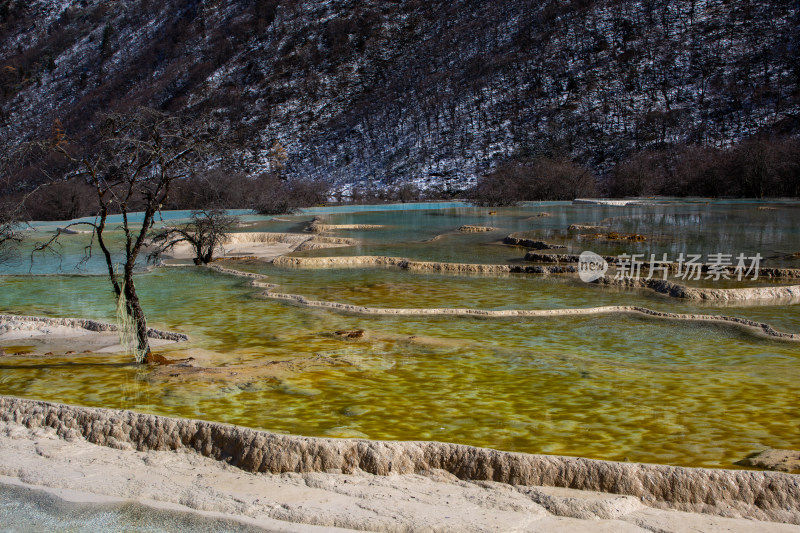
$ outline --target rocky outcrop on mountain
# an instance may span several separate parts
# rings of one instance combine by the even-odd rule
[[[562,154],[601,173],[634,150],[686,143],[722,147],[759,132],[798,133],[800,104],[796,50],[800,29],[796,2],[734,3],[718,0],[572,2],[505,0],[410,1],[220,0],[107,2],[103,0],[3,0],[0,4],[0,125],[10,141],[49,135],[54,119],[60,119],[68,135],[80,136],[100,112],[139,105],[215,116],[221,135],[234,146],[242,171],[253,174],[270,169],[269,154],[277,140],[286,150],[289,176],[321,178],[343,184],[338,190],[345,195],[353,183],[413,181],[421,187],[449,191],[462,188],[508,157]]]
[[[602,231],[607,228],[604,226],[597,225],[577,224],[572,224],[568,227],[568,231]]]

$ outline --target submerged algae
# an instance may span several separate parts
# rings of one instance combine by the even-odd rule
[[[714,324],[662,323],[649,318],[624,315],[536,319],[429,316],[420,317],[360,316],[257,299],[249,282],[194,269],[149,272],[138,281],[151,326],[190,334],[192,343],[167,349],[169,357],[196,355],[195,366],[214,367],[215,372],[154,371],[129,364],[124,356],[86,355],[35,360],[5,356],[1,361],[0,393],[212,420],[305,435],[361,435],[381,439],[420,439],[459,442],[508,450],[699,466],[728,466],[752,452],[768,447],[791,448],[800,440],[795,404],[800,391],[800,358],[796,346]],[[489,309],[550,309],[632,304],[668,312],[716,314],[720,311],[702,302],[678,302],[653,294],[585,286],[578,281],[500,276],[473,276],[381,270],[303,271],[264,265],[236,265],[267,276],[285,291],[315,299],[378,307],[467,307]],[[422,260],[498,263],[522,256],[492,242],[492,234],[449,234],[432,244],[419,241],[470,224],[497,226],[510,232],[538,227],[543,240],[558,241],[571,222],[597,222],[612,216],[632,218],[616,221],[627,230],[643,232],[657,220],[662,236],[677,228],[693,230],[698,219],[714,222],[698,247],[730,245],[727,239],[712,241],[727,212],[738,218],[741,206],[684,206],[664,208],[661,222],[656,207],[624,208],[547,205],[552,217],[529,219],[540,207],[503,210],[490,218],[485,210],[411,211],[398,218],[390,213],[326,215],[332,225],[383,225],[387,227],[346,233],[364,242],[352,248],[301,252],[300,256],[385,254]],[[42,278],[23,276],[0,278],[0,311],[109,320],[114,314],[104,278],[62,276]],[[769,323],[781,330],[800,333],[800,321],[794,305],[751,308],[736,303],[723,313]],[[757,243],[748,232],[735,251],[749,252],[765,245],[778,250],[792,242],[794,227],[756,215],[755,226],[771,229]],[[677,250],[692,243],[682,235],[629,244],[637,250]],[[364,330],[363,338],[342,338],[333,332]],[[268,221],[251,229],[269,231]],[[312,218],[300,214],[292,225]],[[780,217],[797,216],[788,208]],[[619,253],[609,246],[599,253]]]

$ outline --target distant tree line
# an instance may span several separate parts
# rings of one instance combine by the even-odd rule
[[[578,197],[671,196],[731,197],[754,198],[777,197],[800,197],[800,140],[796,137],[777,137],[773,138],[752,138],[726,149],[692,145],[640,151],[632,154],[616,165],[605,176],[595,176],[590,169],[565,158],[512,158],[478,179],[477,186],[466,194],[476,205],[512,205],[521,201],[552,200],[571,200]]]
[[[479,179],[475,189],[467,194],[475,204],[490,206],[509,206],[521,201],[550,200],[571,200],[577,197],[594,197],[598,192],[594,176],[590,170],[565,158],[554,159],[550,158],[540,158],[538,159],[515,159],[502,164],[492,172]]]
[[[796,137],[780,137],[776,138],[756,138],[747,140],[727,149],[718,149],[706,146],[682,146],[676,148],[644,151],[633,155],[616,166],[605,184],[605,193],[610,196],[646,196],[650,195],[759,198],[770,197],[800,197],[800,140]]]
[[[260,214],[271,215],[291,213],[301,208],[325,205],[332,200],[336,203],[372,204],[394,202],[402,203],[443,198],[437,191],[421,191],[415,185],[406,183],[392,186],[382,186],[375,184],[354,187],[348,196],[334,189],[331,184],[321,180],[304,179],[287,180],[278,174],[269,172],[253,177],[233,171],[220,168],[201,172],[196,175],[173,184],[171,194],[161,208],[165,210],[248,209]],[[52,183],[32,193],[25,201],[21,216],[27,220],[68,220],[85,216],[91,216],[97,213],[96,193],[90,185],[80,180],[68,180]],[[0,191],[0,195],[13,203],[21,200],[27,193]],[[128,206],[134,211],[141,210],[144,204],[142,198],[134,197]]]
[[[160,209],[167,210],[250,209],[261,214],[274,214],[289,213],[299,208],[325,204],[328,200],[330,186],[327,182],[312,180],[286,180],[269,173],[253,177],[220,169],[206,171],[174,183],[171,193]],[[65,220],[96,215],[98,209],[95,190],[85,181],[73,179],[49,184],[30,194],[22,191],[14,193],[0,192],[2,196],[16,202],[27,196],[22,214],[26,220]],[[128,206],[131,211],[143,210],[147,199],[137,196],[130,199]],[[116,210],[111,206],[110,213],[115,214]]]
[[[624,159],[603,176],[596,175],[591,169],[565,157],[519,157],[511,158],[480,178],[474,188],[460,194],[478,205],[504,206],[523,201],[552,200],[571,200],[579,197],[678,196],[765,198],[770,197],[800,197],[800,139],[792,137],[750,139],[726,149],[692,145],[640,151]],[[251,209],[258,213],[270,215],[292,212],[300,208],[323,205],[330,201],[366,204],[444,199],[453,197],[441,191],[422,191],[410,183],[355,186],[347,196],[326,181],[308,179],[287,180],[280,171],[251,176],[221,167],[203,171],[174,183],[170,196],[161,208],[167,210]],[[97,213],[96,193],[86,181],[68,180],[54,183],[37,191],[25,201],[23,216],[29,220],[67,220]],[[25,195],[25,189],[20,187],[32,169],[19,169],[14,187],[6,187],[0,194],[12,205]],[[134,211],[144,206],[144,199],[133,197],[128,208]]]

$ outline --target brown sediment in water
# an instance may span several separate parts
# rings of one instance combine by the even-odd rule
[[[256,364],[228,365],[223,367],[217,366],[205,366],[194,363],[185,363],[161,366],[151,372],[149,379],[158,382],[193,382],[204,381],[234,383],[249,383],[256,382],[262,385],[270,383],[280,383],[285,378],[299,374],[340,366],[358,366],[345,356],[331,356],[324,354],[315,354],[307,357],[284,360],[263,361]]]
[[[186,353],[192,356],[175,362],[171,365],[153,368],[148,376],[151,381],[177,383],[190,382],[195,383],[205,381],[218,383],[239,384],[280,384],[285,380],[301,374],[329,369],[335,367],[352,367],[358,369],[363,368],[364,360],[346,349],[322,351],[306,357],[294,357],[290,359],[260,360],[256,363],[230,364],[215,367],[208,356],[214,354],[201,349],[189,349]],[[438,338],[419,335],[394,334],[356,329],[348,329],[316,333],[321,336],[341,340],[343,348],[350,343],[373,342],[388,342],[400,347],[411,346],[420,348],[465,346],[472,342],[458,339]]]
[[[601,225],[579,224],[572,224],[568,227],[568,231],[592,231],[603,230],[607,228]]]
[[[800,524],[800,478],[789,473],[718,470],[649,464],[613,462],[573,457],[521,454],[440,442],[395,442],[307,437],[277,434],[241,427],[197,420],[171,418],[128,411],[81,407],[10,397],[0,397],[0,420],[31,428],[52,427],[62,439],[82,438],[91,443],[118,449],[195,452],[249,472],[286,473],[324,472],[349,474],[361,472],[382,476],[396,474],[418,474],[439,470],[463,480],[498,482],[516,486],[558,487],[632,496],[650,507]]]
[[[525,234],[525,232],[518,232],[510,234],[503,239],[503,244],[522,247],[531,248],[539,250],[550,249],[565,249],[567,246],[556,244],[548,243],[544,241],[528,238]]]
[[[644,236],[639,234],[631,233],[625,233],[612,232],[608,233],[597,233],[590,236],[599,239],[605,239],[615,241],[622,240],[626,240],[638,242],[642,242],[648,239]]]
[[[463,225],[459,227],[458,231],[466,233],[475,233],[497,231],[498,228],[488,226],[470,225]]]
[[[749,466],[769,470],[786,472],[796,474],[800,474],[800,450],[796,450],[776,449],[770,448],[751,455],[736,463],[743,466]]]
[[[343,312],[369,315],[414,316],[455,316],[497,318],[528,318],[612,314],[636,314],[661,319],[689,321],[701,323],[718,323],[737,327],[764,334],[771,337],[792,341],[800,341],[800,334],[780,332],[768,324],[737,317],[715,315],[670,313],[652,310],[641,306],[606,306],[586,308],[572,308],[537,310],[488,310],[465,308],[380,308],[309,299],[301,295],[275,292],[279,286],[264,282],[267,276],[245,273],[211,264],[209,268],[225,274],[242,275],[253,280],[252,284],[256,287],[266,289],[261,295],[266,298],[287,301],[308,307],[321,308]],[[380,262],[375,264],[397,264],[398,258],[376,257],[369,257]],[[503,265],[461,265],[467,267],[487,267]],[[284,258],[286,260],[308,259],[306,258]],[[338,258],[308,258],[333,260]],[[350,257],[341,259],[359,259]]]

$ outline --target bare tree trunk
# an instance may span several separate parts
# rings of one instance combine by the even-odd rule
[[[164,357],[152,354],[147,334],[148,330],[146,318],[135,289],[134,270],[138,256],[153,225],[155,215],[168,198],[172,181],[189,178],[198,159],[198,150],[203,146],[209,146],[204,133],[183,118],[175,117],[147,108],[141,108],[126,114],[107,114],[97,129],[101,139],[97,153],[87,157],[80,157],[72,152],[72,144],[67,142],[61,123],[54,124],[54,137],[42,143],[42,146],[63,156],[77,167],[69,179],[84,178],[96,191],[100,212],[94,223],[80,222],[92,226],[105,260],[109,276],[118,303],[124,298],[123,309],[119,310],[133,326],[135,332],[136,352],[138,362],[165,362]],[[122,217],[121,227],[125,236],[123,273],[116,270],[115,257],[105,241],[104,232],[111,205]],[[138,204],[144,199],[142,224],[139,228],[129,217],[129,209]]]
[[[142,362],[147,362],[151,356],[151,350],[147,333],[148,329],[145,315],[142,309],[137,295],[132,276],[126,273],[124,289],[126,302],[126,307],[128,315],[133,321],[135,326],[137,341],[137,349],[143,356]]]

